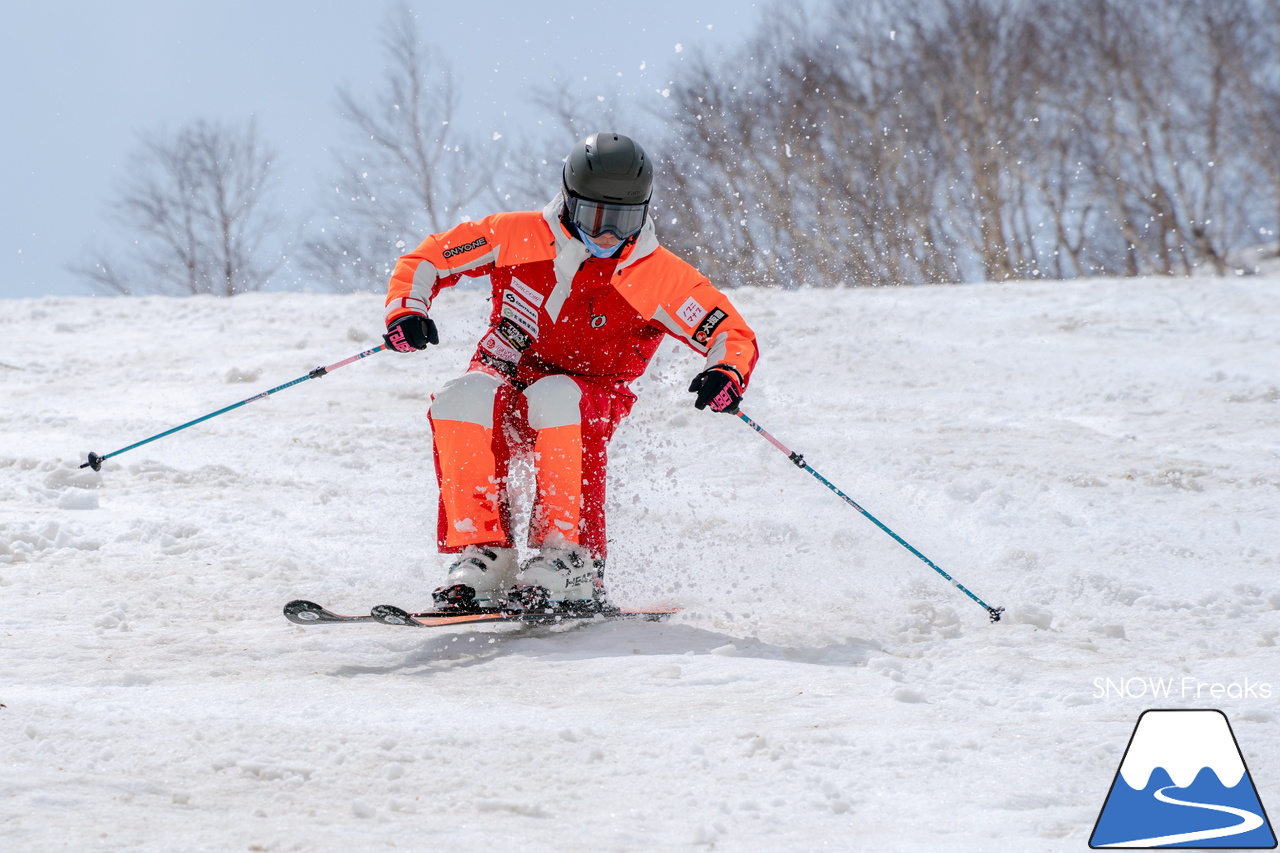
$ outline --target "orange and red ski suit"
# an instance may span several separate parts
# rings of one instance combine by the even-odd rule
[[[441,553],[457,552],[470,545],[513,546],[506,473],[513,453],[532,451],[536,475],[536,494],[529,534],[530,546],[576,544],[602,560],[606,551],[604,507],[608,440],[636,398],[628,385],[642,374],[665,335],[672,335],[706,357],[706,365],[732,368],[746,387],[758,355],[754,334],[728,299],[695,269],[659,245],[650,220],[616,258],[595,259],[561,222],[559,197],[543,210],[496,214],[426,238],[416,249],[400,258],[391,277],[386,304],[388,326],[409,313],[426,315],[437,293],[466,277],[490,276],[493,297],[489,323],[466,373],[435,393],[429,412],[439,486],[438,543]]]

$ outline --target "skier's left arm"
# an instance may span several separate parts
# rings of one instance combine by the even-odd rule
[[[652,277],[646,276],[650,287],[630,287],[628,296],[653,322],[697,352],[705,356],[704,369],[694,378],[689,390],[697,395],[694,405],[699,409],[710,407],[713,411],[734,413],[748,385],[759,354],[755,335],[742,316],[725,295],[692,267],[669,254],[664,258],[646,259],[646,265],[655,262]]]
[[[755,335],[737,310],[723,293],[704,280],[702,285],[695,287],[676,311],[687,310],[691,328],[688,334],[677,335],[696,351],[706,354],[705,368],[693,378],[688,390],[696,395],[694,406],[698,409],[710,408],[714,412],[737,413],[739,403],[745,392],[758,357],[758,350]],[[692,318],[705,310],[705,314],[695,322]]]

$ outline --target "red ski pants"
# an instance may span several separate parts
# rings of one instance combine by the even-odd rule
[[[429,416],[432,428],[436,471],[439,485],[438,544],[441,553],[456,553],[471,545],[513,546],[508,478],[509,462],[518,454],[529,454],[536,472],[536,488],[528,538],[530,547],[578,545],[600,560],[606,556],[605,497],[608,440],[635,400],[632,395],[560,375],[545,376],[521,391],[494,375],[474,370],[448,383],[433,396]]]

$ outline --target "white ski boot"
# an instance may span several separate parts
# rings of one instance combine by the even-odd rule
[[[576,546],[563,547],[545,547],[536,555],[524,563],[507,593],[508,605],[526,610],[565,609],[602,609],[604,599],[602,582],[603,561],[592,558]]]
[[[468,546],[448,569],[444,584],[431,593],[437,609],[451,609],[466,610],[498,608],[505,604],[505,592],[514,582],[518,567],[515,549],[491,546]]]

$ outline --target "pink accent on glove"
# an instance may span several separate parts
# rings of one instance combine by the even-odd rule
[[[405,353],[414,352],[415,348],[409,343],[402,328],[397,326],[388,333],[388,341],[393,348],[399,352]]]
[[[720,391],[708,404],[712,411],[719,413],[733,406],[737,399],[741,398],[740,392],[736,397],[730,392],[730,387],[737,385],[736,380],[731,380],[731,386],[727,386]]]

